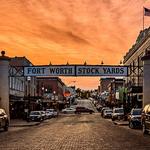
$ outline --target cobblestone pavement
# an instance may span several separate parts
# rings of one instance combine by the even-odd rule
[[[150,135],[144,136],[143,137],[142,132],[136,132],[136,130],[127,129],[120,126],[115,125],[110,121],[107,120],[100,117],[100,114],[96,113],[92,114],[68,115],[63,115],[56,118],[51,119],[37,126],[24,128],[23,129],[19,128],[19,129],[12,130],[12,128],[7,132],[0,132],[0,150],[57,150],[109,150],[143,150],[150,149]]]

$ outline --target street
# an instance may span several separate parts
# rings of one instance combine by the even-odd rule
[[[86,114],[71,114],[61,115],[57,118],[53,118],[44,122],[37,126],[29,127],[17,128],[11,127],[8,132],[0,132],[0,149],[15,149],[26,150],[30,149],[35,150],[85,150],[118,149],[126,150],[130,149],[137,150],[144,149],[150,149],[150,135],[144,136],[143,135],[141,130],[133,130],[126,127],[119,126],[113,124],[111,120],[101,118],[100,113]]]

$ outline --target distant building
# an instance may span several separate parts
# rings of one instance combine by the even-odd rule
[[[65,85],[59,77],[37,77],[37,93],[39,97],[42,97],[42,100],[44,108],[48,108],[53,107],[53,108],[58,109],[59,106],[59,109],[62,109],[64,104],[64,89]]]
[[[108,85],[109,93],[109,102],[114,105],[117,105],[119,101],[119,103],[123,102],[119,99],[119,91],[124,85],[125,81],[122,79],[115,78],[117,79],[113,79],[113,81],[110,81],[112,82]]]
[[[61,101],[63,100],[63,96],[64,86],[65,85],[59,77],[37,77],[37,92],[38,96],[42,96],[46,97],[50,99],[53,99],[53,96],[54,94],[56,98],[57,96],[57,100]]]
[[[102,93],[106,91],[108,91],[108,86],[111,82],[112,81],[116,78],[100,78],[100,81],[99,92]]]

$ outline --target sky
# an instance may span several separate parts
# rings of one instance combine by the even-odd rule
[[[86,60],[87,64],[96,65],[101,63],[101,61],[108,65],[119,64],[120,60],[123,60],[123,57],[134,44],[139,33],[143,27],[143,6],[150,8],[150,0],[0,0],[0,17],[1,15],[0,24],[0,46],[1,50],[5,50],[7,55],[11,57],[18,56],[25,56],[35,65],[47,65],[51,62],[53,64],[65,64],[69,61],[69,64],[83,64]],[[90,89],[97,88],[99,84],[99,77],[63,77],[62,80],[69,85],[74,85],[82,89]],[[150,17],[144,17],[145,27],[149,27]]]

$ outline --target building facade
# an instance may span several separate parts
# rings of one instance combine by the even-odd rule
[[[150,49],[150,28],[148,28],[143,31],[142,30],[137,38],[136,42],[132,47],[126,54],[124,57],[124,62],[123,60],[124,65],[130,66],[129,67],[129,75],[126,79],[126,85],[128,89],[128,100],[129,98],[131,105],[132,103],[132,107],[142,107],[143,88],[143,61],[140,59],[144,56],[145,52],[146,51]]]
[[[13,118],[22,118],[24,114],[24,112],[25,108],[28,112],[30,106],[31,107],[32,107],[31,105],[32,101],[29,105],[30,100],[31,102],[31,97],[35,97],[36,95],[36,78],[34,77],[24,77],[23,72],[23,67],[26,66],[32,66],[33,64],[25,57],[13,57],[15,58],[11,58],[10,62],[9,73],[9,92],[10,110],[10,117]],[[31,110],[33,109],[31,108],[30,108]]]
[[[119,93],[120,95],[119,91],[123,88],[125,81],[122,79],[115,78],[112,82],[111,80],[111,82],[108,86],[109,92],[109,96],[108,100],[110,104],[111,107],[115,106],[119,106],[119,107],[123,104],[123,100],[121,99]]]
[[[100,78],[100,81],[99,92],[102,93],[106,91],[108,91],[108,85],[116,78]]]
[[[42,101],[44,106],[44,108],[54,107],[56,110],[59,106],[61,110],[61,105],[64,105],[64,89],[65,85],[59,77],[37,77],[37,95],[40,97],[42,97]]]

